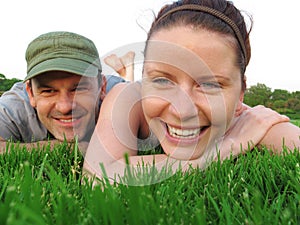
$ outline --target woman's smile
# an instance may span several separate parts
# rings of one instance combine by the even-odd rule
[[[166,137],[168,141],[178,144],[183,144],[188,145],[197,143],[206,132],[207,130],[210,126],[193,127],[195,128],[180,126],[182,127],[171,125],[162,121],[162,123],[166,133]]]

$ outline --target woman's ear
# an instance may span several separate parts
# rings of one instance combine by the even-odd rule
[[[246,77],[244,77],[242,84],[242,89],[240,93],[239,100],[235,113],[235,117],[240,116],[245,109],[245,105],[243,103],[244,99],[244,95],[246,88]]]
[[[32,88],[32,84],[31,80],[27,80],[25,84],[26,84],[26,91],[28,95],[31,106],[34,108],[36,107],[36,102],[34,97]]]
[[[239,101],[237,105],[237,107],[235,111],[235,117],[236,117],[240,116],[245,109],[244,106],[243,102],[244,96],[244,92],[242,91],[240,95]]]

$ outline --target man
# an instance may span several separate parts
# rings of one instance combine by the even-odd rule
[[[26,51],[27,71],[27,75],[23,82],[17,83],[7,92],[2,95],[0,99],[0,151],[4,151],[7,140],[17,141],[32,146],[34,142],[44,143],[54,143],[66,140],[72,142],[76,135],[81,143],[87,143],[94,129],[102,100],[106,93],[116,84],[124,81],[121,77],[113,76],[105,76],[101,75],[102,69],[97,49],[93,42],[85,37],[74,33],[66,32],[51,32],[42,35],[33,40],[28,46]]]

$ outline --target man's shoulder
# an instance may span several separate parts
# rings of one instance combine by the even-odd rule
[[[30,103],[29,97],[26,91],[26,86],[27,85],[22,82],[18,82],[13,85],[11,89],[3,93],[3,94],[0,98],[0,110],[1,112],[5,112],[11,115],[13,114],[16,115],[22,115],[23,118],[26,114],[28,116],[32,114],[36,114]]]
[[[16,106],[15,104],[20,104],[24,105],[25,104],[30,104],[28,95],[26,91],[26,85],[22,82],[18,82],[14,84],[11,89],[3,93],[1,97],[0,98],[0,105],[9,105],[14,104],[14,106]]]
[[[5,127],[6,129],[0,130],[0,136],[4,139],[8,139],[17,140],[23,142],[29,142],[32,140],[43,140],[44,137],[47,137],[47,130],[43,126],[38,119],[36,112],[30,103],[28,95],[26,91],[26,85],[22,82],[18,83],[15,83],[11,89],[3,94],[0,98],[0,127]]]
[[[5,92],[0,98],[0,112],[2,117],[4,117],[4,115],[8,116],[20,122],[28,120],[28,118],[32,118],[36,117],[36,113],[34,109],[31,105],[30,102],[29,97],[26,91],[26,86],[23,82],[19,82],[14,84],[10,90]]]
[[[107,81],[106,88],[106,92],[109,92],[115,85],[119,83],[126,82],[122,77],[114,75],[105,75],[106,81]]]
[[[18,82],[14,84],[9,90],[4,92],[1,97],[0,100],[4,98],[10,98],[18,96],[20,97],[21,96],[29,98],[28,97],[26,91],[26,84],[22,82]]]

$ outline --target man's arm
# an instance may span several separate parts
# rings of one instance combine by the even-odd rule
[[[21,147],[21,148],[24,147],[29,151],[32,149],[36,149],[41,147],[43,147],[41,148],[50,146],[50,149],[53,149],[56,145],[61,144],[64,142],[55,139],[53,140],[48,140],[35,142],[25,143],[19,143],[11,141],[7,141],[0,137],[0,154],[7,153],[5,152],[10,152],[11,145],[19,144],[17,145]],[[78,143],[78,149],[84,157],[89,143],[87,142],[82,142]]]
[[[29,150],[33,148],[37,148],[43,146],[49,146],[52,148],[57,144],[61,143],[60,141],[56,140],[42,141],[36,142],[24,143],[20,143],[12,141],[7,141],[0,137],[0,154],[7,152],[10,152],[10,147],[11,145],[15,145],[18,144],[22,149],[22,147],[26,147],[27,150]]]

